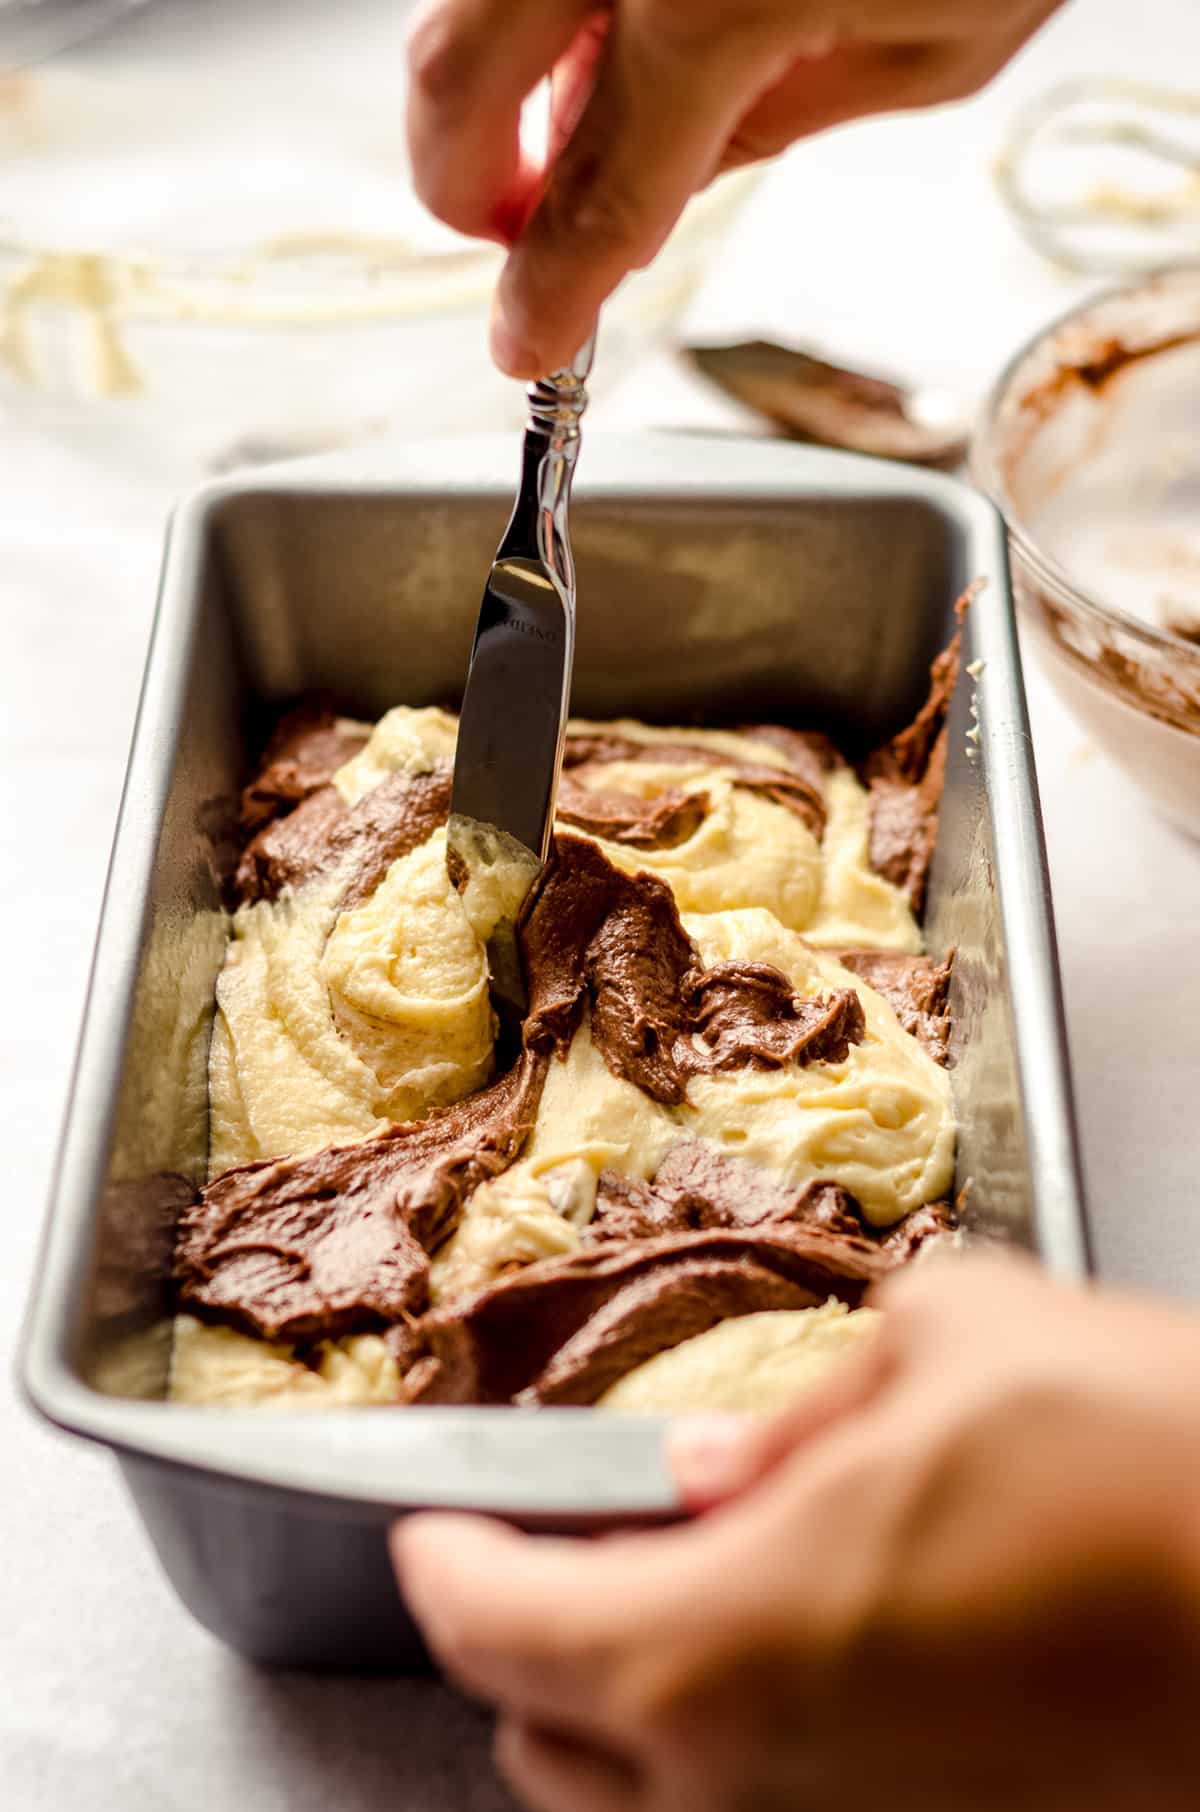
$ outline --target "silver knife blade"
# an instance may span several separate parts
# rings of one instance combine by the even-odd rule
[[[451,813],[501,828],[531,852],[540,865],[547,852],[569,697],[574,644],[574,599],[537,560],[500,556],[493,565],[483,597],[460,719],[452,793]]]
[[[469,917],[486,940],[494,992],[521,1012],[527,1003],[515,935],[520,910],[548,854],[569,700],[574,643],[574,601],[536,561],[498,557],[485,590],[460,719],[448,832],[448,853],[452,875],[462,889]]]
[[[521,482],[516,504],[485,587],[460,716],[448,833],[448,865],[474,925],[486,939],[494,993],[522,1012],[527,1004],[516,935],[519,912],[548,854],[569,706],[575,635],[575,583],[568,528],[568,506],[594,340],[581,351],[571,367],[531,386]]]

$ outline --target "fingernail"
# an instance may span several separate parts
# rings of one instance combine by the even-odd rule
[[[666,1437],[667,1458],[676,1481],[685,1496],[706,1496],[721,1488],[738,1472],[745,1446],[748,1423],[742,1416],[717,1414],[684,1418],[669,1426]]]
[[[532,379],[540,375],[538,356],[512,329],[502,311],[498,309],[493,314],[490,327],[490,348],[493,361],[506,375],[516,378]]]

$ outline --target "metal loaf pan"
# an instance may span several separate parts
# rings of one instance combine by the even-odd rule
[[[364,716],[394,704],[453,700],[462,681],[481,584],[511,500],[516,457],[509,441],[417,443],[389,453],[384,475],[347,460],[215,483],[188,500],[173,521],[23,1364],[30,1398],[51,1421],[114,1448],[168,1576],[198,1619],[256,1659],[313,1666],[407,1666],[421,1653],[386,1568],[384,1529],[397,1509],[449,1505],[491,1511],[532,1527],[586,1530],[677,1513],[655,1419],[610,1418],[584,1410],[230,1411],[163,1404],[172,1192],[162,1172],[202,1176],[206,1141],[205,1063],[214,983],[228,931],[219,888],[232,804],[276,706],[301,691],[324,688]],[[973,577],[987,581],[965,624],[968,673],[954,703],[944,806],[926,926],[932,952],[954,947],[954,1075],[961,1123],[959,1183],[972,1180],[967,1216],[974,1233],[1031,1247],[1063,1278],[1083,1275],[1088,1256],[1041,827],[1000,522],[987,502],[946,476],[756,440],[590,437],[573,519],[582,597],[574,708],[583,713],[732,721],[766,714],[829,727],[853,748],[877,741],[907,720],[924,696],[931,659],[949,635],[952,601]],[[114,1356],[138,1328],[140,1365],[114,1379]]]

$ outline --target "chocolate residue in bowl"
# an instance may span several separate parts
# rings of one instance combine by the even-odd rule
[[[1167,596],[1162,598],[1161,603],[1163,625],[1170,633],[1200,648],[1200,600],[1185,600]]]
[[[1005,398],[1006,428],[1014,437],[996,461],[1005,484],[1011,491],[1014,468],[1028,449],[1029,440],[1054,416],[1066,396],[1081,389],[1100,399],[1134,369],[1162,355],[1200,343],[1200,329],[1157,337],[1138,344],[1114,333],[1099,334],[1090,348],[1070,353],[1055,361],[1051,370],[1033,382],[1019,396]],[[1071,320],[1066,326],[1074,346],[1080,341],[1079,324]],[[1048,345],[1045,356],[1051,356],[1052,348]],[[1019,421],[1022,432],[1014,433]]]
[[[1161,656],[1116,625],[1108,626],[1100,616],[1089,614],[1085,620],[1031,574],[1023,571],[1019,560],[1015,563],[1014,588],[1019,602],[1032,612],[1061,655],[1093,682],[1155,720],[1187,734],[1200,737],[1200,662],[1195,663],[1195,673],[1179,663],[1166,645]]]
[[[1166,381],[1155,391],[1130,390],[1131,381],[1169,355],[1200,349],[1200,327],[1114,331],[1112,312],[1171,298],[1169,273],[1137,292],[1116,293],[1065,322],[1015,366],[994,417],[990,455],[1014,544],[1014,574],[1017,597],[1063,657],[1091,681],[1139,712],[1190,735],[1200,735],[1200,603],[1162,593],[1178,573],[1188,519],[1187,501],[1164,502],[1193,470],[1190,437],[1170,411],[1179,393]],[[1062,507],[1069,485],[1095,471],[1094,494],[1081,497],[1075,519]],[[1118,520],[1105,540],[1093,532],[1109,522],[1104,506],[1116,502]],[[1058,525],[1047,528],[1039,513],[1053,503]],[[1115,449],[1129,447],[1125,464],[1115,461]],[[1161,414],[1166,424],[1156,439],[1154,428]],[[1061,443],[1053,435],[1061,412]],[[1029,365],[1037,374],[1021,379]]]
[[[1130,345],[1118,336],[1111,336],[1097,347],[1087,358],[1060,367],[1050,388],[1060,388],[1072,380],[1077,380],[1094,391],[1100,392],[1137,364],[1200,341],[1200,330],[1166,336],[1143,345]]]

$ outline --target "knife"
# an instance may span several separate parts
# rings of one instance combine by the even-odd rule
[[[575,579],[568,524],[569,501],[595,344],[594,333],[568,367],[530,385],[520,481],[516,502],[487,581],[477,624],[459,725],[448,830],[447,862],[474,925],[486,941],[494,995],[520,1013],[528,1003],[515,930],[520,910],[548,855],[569,705],[575,635]]]

